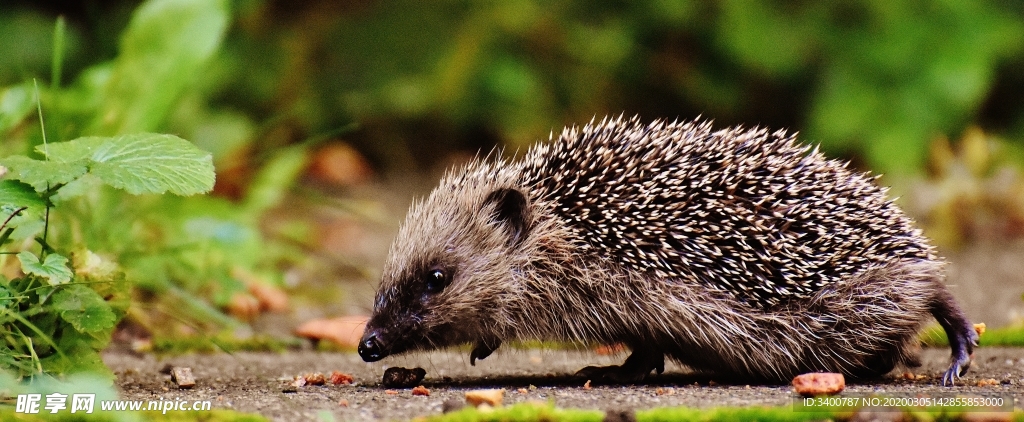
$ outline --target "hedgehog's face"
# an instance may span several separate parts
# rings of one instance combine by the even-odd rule
[[[505,301],[516,284],[513,274],[519,260],[517,251],[528,229],[527,200],[520,190],[449,182],[435,189],[424,203],[413,206],[392,247],[375,301],[374,310],[359,346],[359,353],[365,361],[376,361],[389,355],[417,349],[431,349],[465,343],[497,346],[496,329]]]

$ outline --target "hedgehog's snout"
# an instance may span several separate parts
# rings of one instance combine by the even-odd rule
[[[366,362],[373,362],[378,361],[387,356],[380,338],[379,330],[368,330],[361,339],[357,349],[360,356]]]

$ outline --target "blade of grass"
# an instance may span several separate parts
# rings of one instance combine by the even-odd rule
[[[45,159],[49,160],[48,146],[47,142],[45,126],[41,108],[41,99],[37,80],[33,78],[34,92],[36,97],[37,109],[40,124],[43,143]],[[44,229],[41,244],[41,248],[40,259],[46,258],[48,246],[47,242],[50,210],[50,202],[48,199],[45,212],[44,225]]]
[[[66,22],[64,16],[58,16],[55,26],[53,37],[53,47],[51,69],[51,88],[55,90],[59,87],[62,74],[62,65],[64,57],[64,47],[66,35]]]

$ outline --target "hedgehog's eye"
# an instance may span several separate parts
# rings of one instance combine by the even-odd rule
[[[447,274],[443,269],[435,268],[428,271],[424,277],[424,284],[426,292],[433,294],[441,292],[445,288],[448,283],[448,278]]]

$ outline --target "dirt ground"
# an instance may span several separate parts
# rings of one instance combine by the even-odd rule
[[[440,413],[443,402],[450,399],[462,401],[466,390],[478,388],[506,388],[505,404],[532,400],[553,401],[557,406],[593,409],[641,409],[681,405],[695,407],[763,405],[782,406],[794,403],[789,386],[728,385],[720,382],[709,386],[710,377],[687,374],[684,369],[670,365],[667,372],[644,386],[596,386],[588,390],[582,387],[586,380],[571,376],[581,366],[619,364],[626,356],[602,356],[589,351],[519,350],[504,348],[474,367],[469,365],[468,350],[457,352],[436,352],[395,357],[371,364],[365,363],[354,353],[321,353],[310,351],[293,351],[282,354],[252,353],[177,356],[163,359],[108,351],[104,360],[116,373],[123,400],[211,400],[214,407],[262,414],[274,420],[400,420]],[[1024,241],[1012,244],[975,245],[960,251],[944,251],[949,261],[947,284],[973,322],[986,322],[990,328],[1004,326],[1024,318]],[[980,348],[965,383],[950,389],[939,386],[937,376],[948,366],[948,350],[925,349],[924,366],[915,372],[929,377],[914,381],[891,378],[872,383],[850,386],[847,391],[888,393],[999,392],[1014,396],[1019,410],[1024,399],[1024,348]],[[349,293],[331,309],[296,303],[294,312],[255,325],[257,332],[289,335],[297,324],[312,318],[367,313],[373,296],[373,283],[348,283]],[[412,396],[409,390],[400,390],[394,395],[386,394],[379,380],[388,366],[422,367],[428,372],[423,384],[430,389],[430,397]],[[307,373],[339,371],[353,375],[357,383],[345,386],[306,386],[291,394],[283,391],[293,377]],[[198,381],[195,390],[178,390],[160,370],[167,365],[191,367]],[[996,379],[996,385],[977,386],[978,381]],[[382,242],[378,254],[386,253],[386,242]]]
[[[514,350],[505,349],[470,367],[467,352],[436,352],[395,357],[374,364],[365,363],[354,353],[326,353],[310,351],[276,353],[249,353],[177,356],[161,360],[151,356],[109,353],[103,359],[117,373],[117,385],[126,400],[211,400],[214,407],[257,413],[278,421],[309,420],[346,420],[407,420],[414,417],[440,413],[445,399],[463,400],[465,391],[478,388],[505,388],[505,404],[531,400],[552,401],[558,406],[593,409],[641,409],[679,405],[695,407],[764,405],[783,406],[793,404],[793,394],[789,386],[735,385],[713,382],[712,378],[687,373],[683,368],[670,365],[665,373],[646,385],[583,387],[585,380],[572,376],[573,371],[587,365],[620,363],[624,355],[606,356],[587,351],[541,350]],[[1024,402],[1024,348],[981,348],[976,352],[973,367],[961,384],[949,389],[938,385],[938,376],[947,366],[949,350],[925,349],[923,367],[914,372],[928,377],[913,381],[891,377],[872,383],[848,386],[847,392],[908,393],[1001,393],[1015,398],[1018,410]],[[428,373],[423,383],[430,391],[430,397],[413,396],[408,389],[396,390],[398,394],[387,394],[380,383],[383,372],[388,366],[423,367]],[[292,393],[284,392],[286,385],[296,375],[313,372],[328,374],[332,371],[346,372],[355,378],[354,385],[305,386]],[[198,385],[193,390],[179,390],[160,369],[168,365],[192,367]],[[978,381],[995,379],[995,385],[978,386]]]

